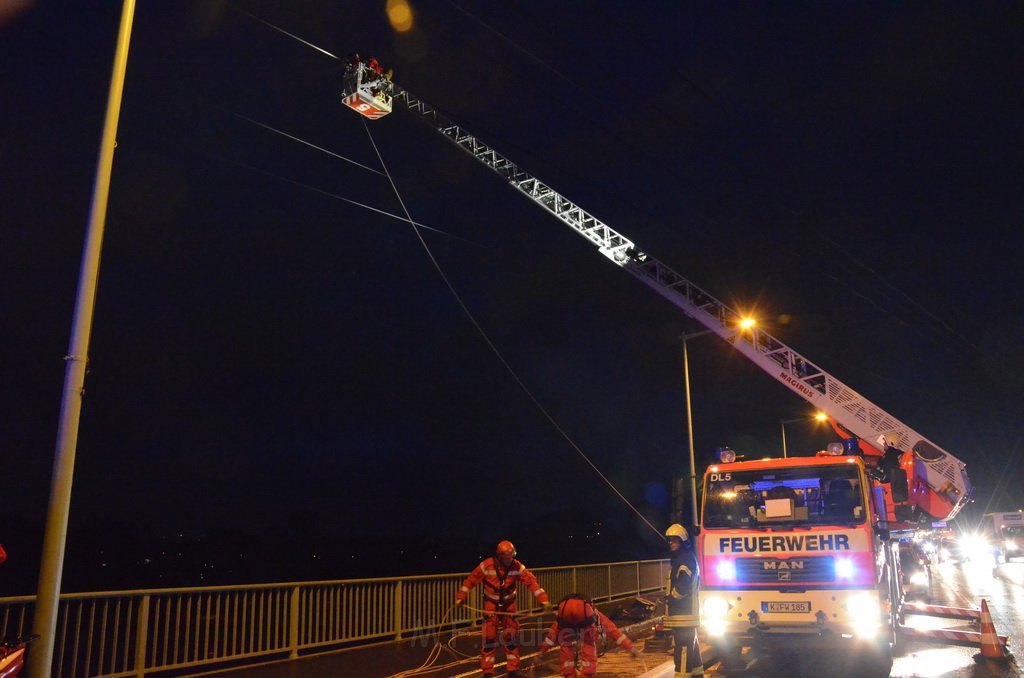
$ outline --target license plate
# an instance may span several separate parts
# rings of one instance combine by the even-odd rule
[[[811,610],[811,603],[808,601],[779,601],[777,602],[766,602],[762,603],[762,611],[769,613],[809,613]]]

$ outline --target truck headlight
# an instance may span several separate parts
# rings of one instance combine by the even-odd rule
[[[714,596],[705,598],[702,609],[702,616],[708,620],[717,620],[724,619],[728,613],[729,605],[727,601],[721,597]]]
[[[726,599],[719,597],[709,597],[704,600],[702,607],[702,613],[701,624],[709,636],[714,637],[720,637],[724,635],[726,630],[726,619],[730,606]]]
[[[846,609],[849,615],[850,622],[854,629],[856,635],[863,638],[871,638],[876,635],[881,624],[881,609],[877,594],[871,593],[864,593],[851,596],[847,601]]]
[[[1013,551],[1017,550],[1017,545],[1014,539],[1009,539],[1004,542],[1004,550],[1009,551]]]

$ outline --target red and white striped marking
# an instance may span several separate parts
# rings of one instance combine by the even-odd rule
[[[919,603],[909,603],[904,606],[904,612],[908,614],[917,614],[948,618],[980,620],[981,613],[980,609],[974,609],[939,606]]]
[[[390,107],[385,104],[367,96],[360,97],[360,91],[356,91],[342,99],[342,103],[370,119],[378,119],[386,115],[391,111]]]
[[[960,645],[970,647],[981,647],[982,639],[982,633],[974,631],[947,629],[924,629],[902,626],[899,630],[900,635],[905,639]],[[1007,636],[997,636],[999,643],[1005,646],[1008,641]]]

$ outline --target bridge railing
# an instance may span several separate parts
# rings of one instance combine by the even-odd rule
[[[223,662],[242,663],[305,655],[341,647],[382,643],[433,633],[444,627],[468,626],[478,622],[480,616],[468,610],[452,611],[452,603],[466,575],[462,573],[411,577],[63,594],[60,598],[53,663],[54,678],[104,678],[139,677],[174,669],[180,675],[207,670]],[[533,569],[553,601],[573,592],[584,592],[598,603],[662,590],[668,573],[666,560],[649,560]],[[26,636],[31,629],[35,600],[33,596],[0,598],[0,638]],[[540,606],[526,589],[518,594],[520,611],[538,611]],[[471,591],[470,607],[481,608],[480,587]]]

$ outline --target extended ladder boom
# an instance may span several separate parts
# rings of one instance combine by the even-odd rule
[[[771,376],[855,435],[884,451],[888,448],[914,452],[915,463],[923,465],[930,490],[944,496],[951,509],[947,516],[933,515],[937,519],[952,518],[969,499],[972,489],[965,471],[965,464],[826,372],[770,334],[758,328],[740,329],[740,314],[650,255],[638,249],[633,242],[507,159],[415,95],[393,83],[393,105],[403,104],[460,148],[504,178],[513,187],[595,245],[602,254],[668,300],[690,317],[720,336]]]

